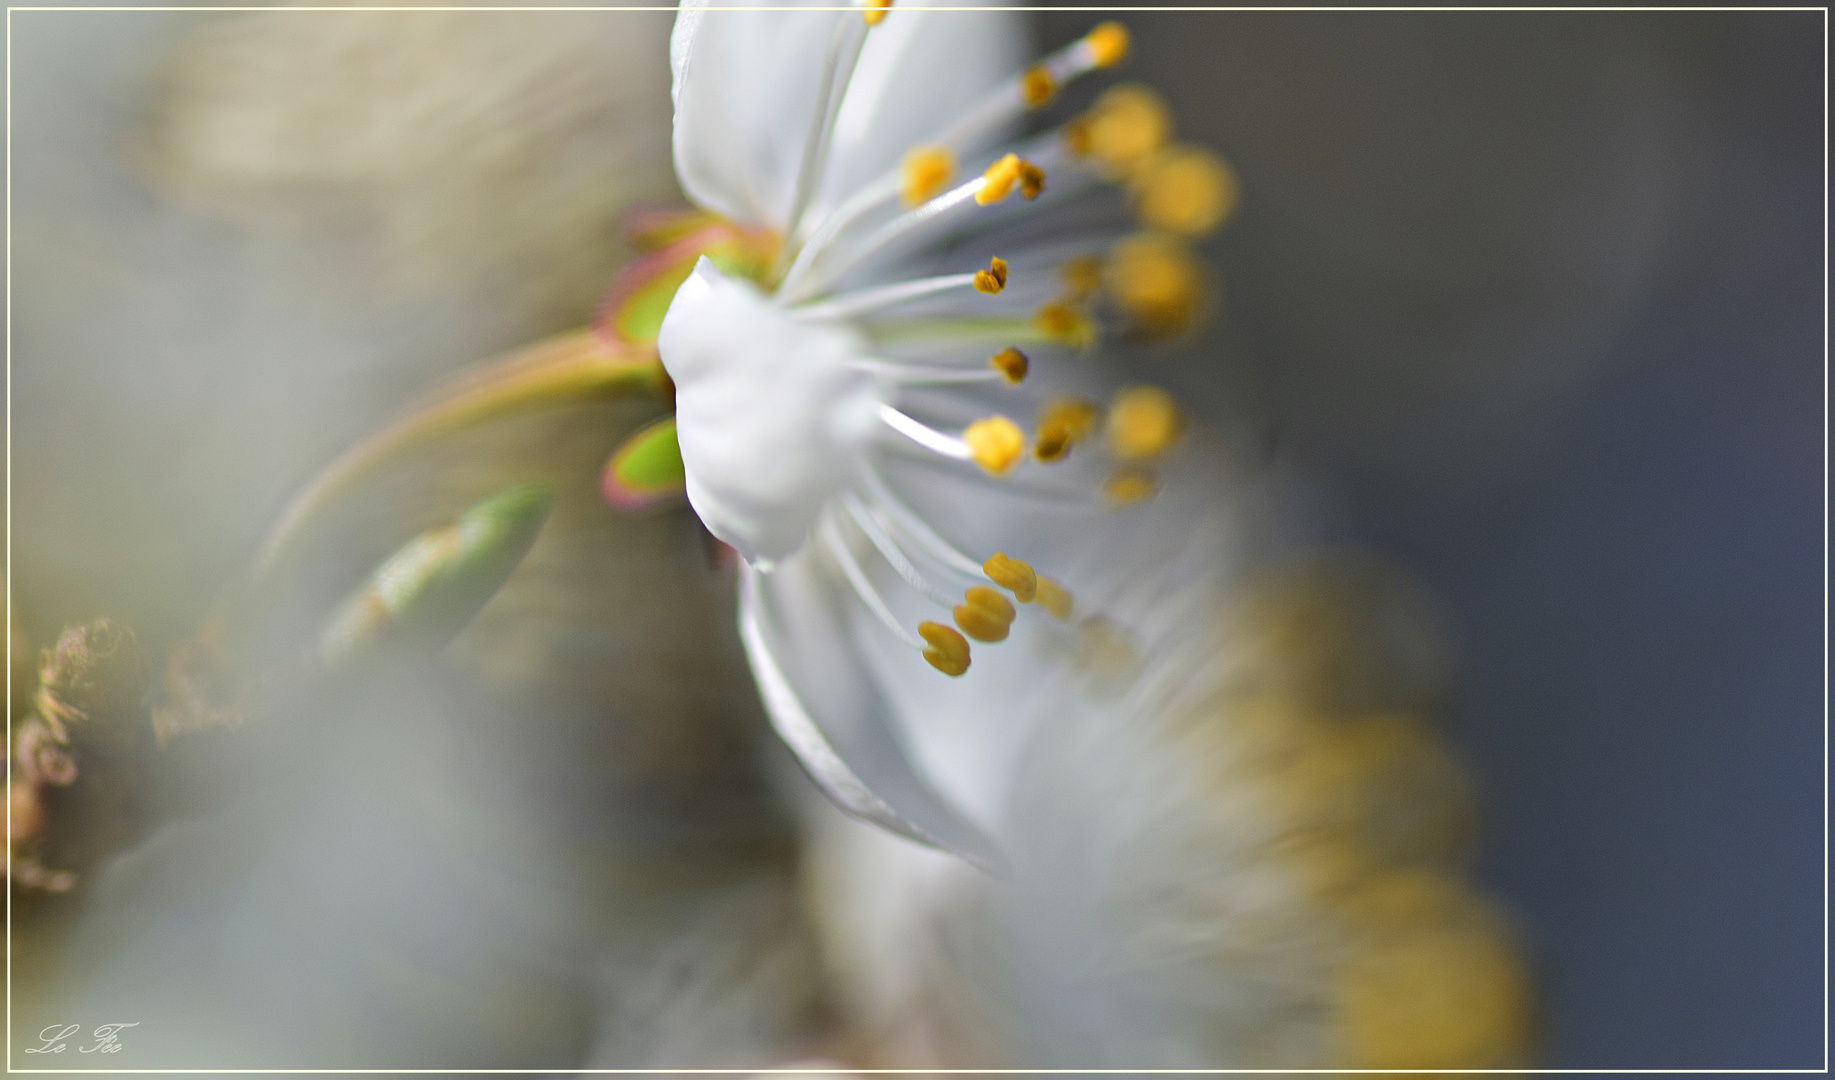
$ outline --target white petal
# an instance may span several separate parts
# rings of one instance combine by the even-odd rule
[[[868,38],[855,75],[837,118],[830,163],[820,201],[832,202],[897,166],[908,149],[934,139],[993,87],[1022,69],[1031,51],[1026,16],[1018,10],[937,10],[901,0]]]
[[[750,662],[773,725],[820,787],[842,810],[919,842],[950,851],[991,872],[1004,873],[1005,859],[983,832],[952,809],[913,766],[895,730],[893,712],[856,651],[843,606],[852,600],[845,583],[833,580],[813,547],[768,574],[749,568],[744,571],[740,626]]]
[[[758,11],[749,3],[711,5],[705,0],[684,0],[670,41],[675,111],[674,152],[678,179],[693,202],[740,221],[785,230],[830,41],[838,20],[861,18],[857,11]],[[936,136],[986,90],[1019,69],[1027,53],[1024,17],[1015,11],[935,11],[902,2],[871,32],[837,119],[830,159],[818,205],[829,204],[897,165],[905,151]]]
[[[688,498],[708,529],[752,563],[777,561],[802,546],[821,504],[848,484],[860,452],[877,424],[878,406],[871,377],[851,363],[862,352],[858,339],[838,326],[794,321],[746,281],[726,278],[704,257],[676,294],[658,335],[658,355],[676,385],[676,417]]]
[[[705,0],[683,0],[670,43],[675,104],[674,153],[678,178],[691,201],[738,221],[766,225],[783,232],[811,122],[828,45],[837,21],[861,16],[852,11],[760,11],[743,2],[711,5]]]

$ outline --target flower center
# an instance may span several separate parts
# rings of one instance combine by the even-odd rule
[[[675,431],[689,499],[708,530],[761,572],[813,542],[877,619],[936,668],[953,677],[970,667],[970,642],[1003,642],[1021,605],[1035,605],[1057,621],[1073,615],[1071,593],[1018,558],[963,551],[907,506],[892,480],[914,453],[971,484],[1001,483],[1023,500],[1084,502],[1115,508],[1148,498],[1158,484],[1151,465],[1178,440],[1178,414],[1164,393],[1137,388],[1117,398],[1106,417],[1094,402],[1054,396],[1038,407],[1035,438],[1006,414],[1024,409],[1013,395],[1035,366],[1020,346],[1066,352],[1089,348],[1099,335],[1090,308],[1103,297],[1126,317],[1129,331],[1151,337],[1182,333],[1200,306],[1203,278],[1177,236],[1201,234],[1227,214],[1234,199],[1233,176],[1202,150],[1166,146],[1170,124],[1156,97],[1140,87],[1111,90],[1085,118],[990,156],[988,137],[1051,102],[1064,82],[1122,59],[1127,33],[1110,23],[996,87],[879,178],[847,193],[820,191],[836,123],[868,29],[883,21],[891,0],[879,0],[858,21],[838,23],[823,70],[787,220],[767,245],[736,224],[709,227],[746,260],[707,249],[674,295],[654,341],[676,389]],[[947,265],[967,235],[1017,229],[1031,212],[1106,180],[1127,184],[1137,211],[1163,234],[1122,242],[1098,233],[1056,246],[1039,242],[979,268]],[[1033,469],[1059,462],[1101,428],[1113,470],[1105,483],[1043,481]],[[907,278],[899,271],[939,260],[955,272]],[[905,588],[947,621],[915,618]],[[958,178],[959,164],[980,169]]]
[[[689,498],[708,530],[756,565],[773,563],[802,546],[823,503],[848,486],[854,462],[879,423],[879,402],[871,375],[852,362],[863,351],[861,342],[840,323],[796,321],[747,281],[727,278],[704,257],[678,291],[658,333],[658,352],[676,387],[676,416]]]

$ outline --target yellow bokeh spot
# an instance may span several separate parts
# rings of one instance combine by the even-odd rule
[[[1157,478],[1152,470],[1136,466],[1126,466],[1117,470],[1105,481],[1102,491],[1105,502],[1115,508],[1140,502],[1152,496],[1158,487]]]
[[[1077,627],[1074,662],[1078,670],[1100,682],[1114,684],[1124,683],[1138,674],[1143,660],[1128,630],[1113,620],[1097,614],[1082,620]]]
[[[1118,22],[1110,21],[1098,25],[1084,38],[1090,49],[1092,62],[1099,68],[1109,68],[1119,63],[1127,56],[1130,46],[1130,34],[1126,27]]]
[[[952,614],[958,627],[971,639],[988,643],[994,643],[1006,640],[1016,613],[1011,602],[994,589],[984,586],[973,586],[966,591],[964,603],[954,607]]]
[[[968,643],[958,631],[942,623],[926,621],[919,624],[918,631],[927,646],[923,651],[923,658],[938,670],[953,677],[962,675],[970,665],[970,649]]]
[[[1460,1069],[1520,1067],[1526,1062],[1533,1037],[1532,992],[1521,956],[1501,933],[1485,925],[1426,923],[1378,939],[1347,963],[1335,982],[1337,1005],[1351,1066],[1374,1069]]]
[[[1037,579],[1037,600],[1052,616],[1060,621],[1068,620],[1072,614],[1074,603],[1072,594],[1058,583],[1041,575]]]
[[[1108,414],[1107,437],[1111,453],[1125,461],[1142,461],[1157,457],[1170,447],[1181,431],[1180,415],[1175,402],[1164,390],[1150,386],[1135,386],[1119,392],[1111,403]]]
[[[1066,131],[1066,139],[1073,151],[1095,158],[1113,178],[1127,178],[1170,138],[1173,130],[1170,116],[1161,98],[1149,88],[1134,83],[1110,88],[1073,129]]]
[[[1112,249],[1106,266],[1105,283],[1108,293],[1128,318],[1131,329],[1148,338],[1174,337],[1190,328],[1202,310],[1205,298],[1205,278],[1201,264],[1181,240],[1164,234],[1146,233],[1127,238]]]
[[[962,437],[974,461],[990,474],[999,475],[1010,471],[1022,456],[1025,446],[1025,437],[1019,426],[1005,416],[997,415],[973,422],[964,431]]]
[[[1005,382],[1011,385],[1021,383],[1029,372],[1029,358],[1017,348],[1009,347],[994,355],[990,360],[990,365],[1001,374]]]
[[[1011,558],[1003,553],[996,553],[983,563],[983,572],[996,584],[1012,593],[1022,603],[1031,603],[1036,595],[1038,577],[1033,568],[1026,562]]]
[[[1088,348],[1095,340],[1095,327],[1085,315],[1069,304],[1054,302],[1043,306],[1036,311],[1032,320],[1035,329],[1048,340],[1078,348]]]
[[[1073,304],[1084,302],[1096,293],[1101,284],[1102,262],[1097,256],[1079,256],[1066,261],[1059,270],[1066,289],[1064,301]]]
[[[1056,93],[1057,85],[1051,74],[1041,65],[1035,65],[1024,71],[1019,83],[1021,98],[1028,107],[1035,109],[1040,108],[1049,103]]]
[[[1200,147],[1182,145],[1161,151],[1145,162],[1136,173],[1133,184],[1136,210],[1145,226],[1199,237],[1213,230],[1230,216],[1237,204],[1240,189],[1235,173],[1223,159]]]
[[[911,207],[924,203],[941,192],[955,174],[956,164],[954,157],[948,149],[936,146],[915,147],[906,154],[900,166],[901,196],[904,206]]]
[[[1062,459],[1075,444],[1085,438],[1094,430],[1099,413],[1095,403],[1082,399],[1058,398],[1049,401],[1041,408],[1034,450],[1036,457],[1043,462],[1053,462]]]

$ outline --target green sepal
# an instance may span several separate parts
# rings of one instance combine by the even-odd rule
[[[671,416],[647,425],[626,439],[608,460],[601,474],[601,492],[606,501],[615,508],[627,511],[643,510],[683,494],[685,487],[685,471],[678,444],[675,418]]]

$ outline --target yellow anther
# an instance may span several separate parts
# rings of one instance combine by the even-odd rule
[[[883,22],[893,4],[893,0],[865,0],[862,15],[867,26],[872,27],[876,26]]]
[[[1005,288],[1008,278],[1008,263],[999,257],[992,257],[988,268],[976,272],[973,282],[974,289],[988,295],[997,295]]]
[[[1041,575],[1037,578],[1037,600],[1056,620],[1063,621],[1069,619],[1074,606],[1072,594],[1054,581]]]
[[[1045,186],[1045,173],[1041,168],[1023,159],[1020,163],[1019,184],[1021,195],[1028,200],[1036,199],[1043,191]]]
[[[990,360],[990,365],[999,371],[1008,384],[1019,384],[1026,376],[1029,369],[1029,358],[1017,348],[1009,347],[994,355]]]
[[[971,423],[964,431],[962,437],[974,461],[990,474],[999,475],[1010,471],[1023,454],[1025,447],[1025,436],[1019,427],[1011,420],[1003,416],[996,415]]]
[[[1111,402],[1108,414],[1107,438],[1111,453],[1125,461],[1142,461],[1156,457],[1170,447],[1179,435],[1181,424],[1177,406],[1169,394],[1156,387],[1143,385],[1122,390]]]
[[[1138,466],[1125,466],[1114,471],[1103,485],[1102,493],[1105,500],[1112,507],[1126,506],[1149,498],[1157,489],[1159,484],[1153,470]]]
[[[1062,459],[1075,444],[1088,436],[1094,429],[1098,415],[1097,405],[1085,399],[1059,398],[1047,402],[1040,412],[1037,437],[1035,441],[1034,455],[1042,462],[1052,462]]]
[[[1094,256],[1079,256],[1064,263],[1060,270],[1066,289],[1065,302],[1073,304],[1082,303],[1093,295],[1100,287],[1102,267],[1101,260]]]
[[[1017,154],[1009,153],[996,161],[983,172],[983,183],[974,195],[975,203],[985,206],[1003,200],[1020,180],[1022,163]]]
[[[955,174],[956,164],[954,157],[948,149],[936,146],[922,146],[911,149],[905,156],[901,165],[901,194],[904,205],[910,207],[926,202],[941,192]]]
[[[1129,319],[1131,330],[1154,339],[1175,336],[1189,328],[1200,312],[1204,300],[1205,284],[1203,268],[1182,241],[1163,234],[1140,234],[1118,243],[1110,253],[1104,281],[1109,294]]]
[[[1036,597],[1038,578],[1033,568],[1023,561],[1011,558],[1003,553],[996,553],[983,563],[983,572],[996,584],[1012,593],[1020,603],[1031,603]]]
[[[1026,70],[1021,77],[1019,86],[1022,99],[1027,106],[1034,109],[1042,108],[1055,96],[1057,89],[1056,82],[1048,70],[1042,65],[1034,65]]]
[[[1080,348],[1088,347],[1095,340],[1095,328],[1087,317],[1070,305],[1058,301],[1044,305],[1034,313],[1033,325],[1043,336],[1052,341]]]
[[[918,632],[928,647],[923,650],[923,658],[941,672],[952,677],[962,675],[970,665],[970,647],[960,632],[949,626],[933,621],[919,623]]]
[[[1118,22],[1110,21],[1098,25],[1084,38],[1090,50],[1092,62],[1099,68],[1112,67],[1126,58],[1130,47],[1130,34],[1126,27]]]
[[[1012,603],[994,589],[984,586],[973,586],[966,591],[964,603],[954,607],[952,613],[957,625],[969,638],[986,643],[997,643],[1007,638],[1016,613]]]
[[[1203,148],[1184,145],[1162,150],[1143,164],[1134,177],[1136,208],[1144,225],[1194,236],[1205,235],[1229,217],[1238,201],[1238,183],[1235,173],[1223,159]]]
[[[1083,158],[1090,156],[1094,148],[1093,125],[1089,117],[1086,115],[1073,118],[1065,123],[1059,131],[1067,149],[1076,157]]]
[[[1096,158],[1113,177],[1126,178],[1171,136],[1172,124],[1165,106],[1157,94],[1143,86],[1129,84],[1113,87],[1098,99],[1075,135],[1067,130],[1066,137],[1072,150]]]

